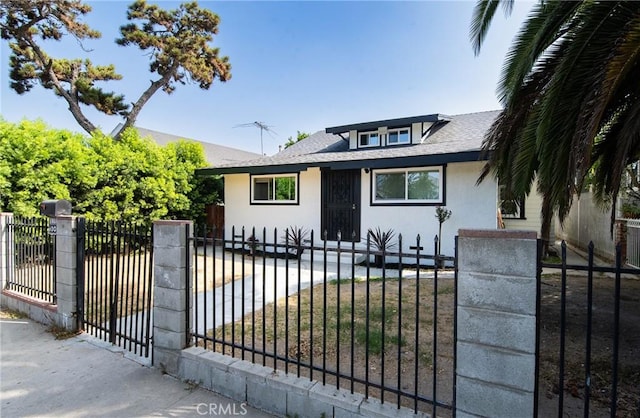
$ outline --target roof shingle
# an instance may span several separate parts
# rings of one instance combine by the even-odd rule
[[[135,127],[141,137],[149,136],[159,145],[164,146],[170,143],[174,143],[182,139],[192,142],[198,143],[202,145],[207,162],[214,167],[225,165],[234,164],[247,160],[253,160],[260,158],[260,154],[250,152],[234,148],[211,143],[165,133],[139,127]]]
[[[450,116],[450,121],[444,123],[430,134],[422,144],[388,147],[371,149],[349,150],[348,139],[341,136],[320,131],[313,134],[307,138],[272,156],[221,165],[213,169],[204,169],[211,173],[221,172],[228,173],[254,172],[256,168],[264,168],[282,166],[303,166],[326,165],[333,162],[340,163],[357,161],[366,162],[371,160],[412,158],[424,156],[450,155],[463,154],[474,155],[481,150],[482,143],[486,132],[501,111],[486,111],[482,112]]]

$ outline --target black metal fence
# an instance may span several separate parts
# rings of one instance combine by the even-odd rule
[[[541,261],[541,314],[538,320],[539,332],[537,377],[540,390],[537,405],[537,416],[612,416],[640,416],[640,269],[625,267],[621,259],[621,248],[617,247],[615,263],[607,265],[595,262],[593,242],[589,246],[586,263],[571,264],[566,243],[562,242],[560,260]]]
[[[151,330],[153,274],[153,240],[151,228],[122,222],[91,222],[78,217],[78,267],[79,317],[82,318],[81,327],[88,333],[145,357],[149,357],[152,335]]]
[[[49,234],[49,218],[34,218],[14,216],[8,220],[8,242],[2,244],[6,246],[8,274],[4,288],[18,293],[54,304],[56,303],[55,255],[55,247],[56,243],[55,236]]]
[[[232,356],[356,392],[417,411],[429,411],[434,415],[451,415],[454,403],[455,335],[455,257],[436,256],[437,241],[422,242],[420,236],[409,246],[400,235],[395,241],[387,240],[386,248],[377,248],[371,235],[362,243],[317,241],[313,233],[289,230],[273,233],[239,230],[231,230],[231,240],[212,238],[226,235],[200,228],[192,241],[195,253],[191,261],[194,270],[193,295],[194,318],[190,325],[197,345]],[[434,248],[432,255],[425,248]]]

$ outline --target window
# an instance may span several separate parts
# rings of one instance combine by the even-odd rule
[[[525,219],[525,214],[524,210],[525,198],[517,198],[508,195],[506,187],[503,185],[499,185],[499,205],[501,214],[503,219]]]
[[[374,204],[439,204],[443,203],[443,167],[434,168],[377,170],[373,173],[373,190],[372,195]]]
[[[298,184],[297,186],[298,175],[287,174],[283,175],[270,175],[252,176],[251,203],[292,204],[298,203]]]
[[[388,132],[388,144],[391,145],[406,144],[410,143],[410,132],[409,128],[403,128],[401,129],[390,129]]]
[[[360,133],[359,136],[359,147],[370,147],[379,146],[380,144],[380,137],[378,133],[376,132],[369,132],[365,133]]]

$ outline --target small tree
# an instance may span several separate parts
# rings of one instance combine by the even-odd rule
[[[438,256],[441,252],[442,232],[442,226],[444,222],[450,218],[452,211],[445,208],[446,207],[438,206],[436,208],[436,215],[435,215],[439,222],[438,245]]]
[[[189,218],[202,221],[205,204],[215,201],[222,192],[220,179],[207,183],[194,175],[195,170],[207,166],[202,146],[184,141],[162,147],[147,138],[141,138],[135,129],[126,130],[118,142],[98,132],[89,137],[63,130],[51,129],[42,122],[21,121],[15,125],[0,119],[0,211],[9,211],[22,216],[35,216],[40,202],[49,199],[66,199],[71,201],[74,213],[92,219],[143,223],[162,218]]]
[[[388,250],[392,249],[396,246],[392,241],[395,235],[393,229],[386,230],[382,230],[379,226],[375,230],[371,229],[368,230],[368,235],[372,243],[378,252],[379,251],[384,252]],[[375,266],[382,266],[383,259],[383,255],[375,255]]]
[[[290,136],[284,146],[285,149],[288,148],[298,142],[310,136],[308,133],[297,131],[297,136],[295,140]]]

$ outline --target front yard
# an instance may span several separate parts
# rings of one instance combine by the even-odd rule
[[[449,404],[452,400],[454,279],[440,278],[435,293],[433,279],[406,279],[374,277],[368,281],[344,279],[314,286],[265,306],[265,310],[250,314],[234,324],[234,343],[250,348],[243,353],[240,348],[231,349],[232,325],[210,330],[208,334],[226,342],[225,347],[218,343],[214,349],[274,367],[273,352],[278,354],[276,368],[320,380],[362,393],[368,392],[370,396],[380,398],[382,390],[376,384],[390,388],[384,392],[384,400],[397,402],[397,389],[404,394],[417,394],[432,399],[435,364],[437,400]],[[640,396],[637,388],[640,381],[640,278],[624,278],[622,286],[618,380],[618,416],[638,416]],[[582,416],[584,405],[584,373],[586,334],[586,276],[569,275],[567,283],[566,338],[564,396],[565,416]],[[591,416],[609,416],[608,405],[611,393],[611,369],[614,301],[612,278],[600,274],[594,281],[594,299],[591,364],[592,371]],[[553,274],[542,277],[539,411],[542,416],[557,415],[560,326],[560,275]],[[414,408],[413,399],[402,396],[401,405]],[[432,406],[420,400],[418,409],[429,412]],[[437,354],[434,356],[434,325],[437,321]],[[252,352],[251,348],[271,354],[268,359]],[[334,372],[339,375],[354,377],[353,381],[346,377],[335,378]],[[374,387],[363,384],[367,377]],[[321,368],[331,371],[323,375]],[[447,411],[438,408],[438,415]]]

